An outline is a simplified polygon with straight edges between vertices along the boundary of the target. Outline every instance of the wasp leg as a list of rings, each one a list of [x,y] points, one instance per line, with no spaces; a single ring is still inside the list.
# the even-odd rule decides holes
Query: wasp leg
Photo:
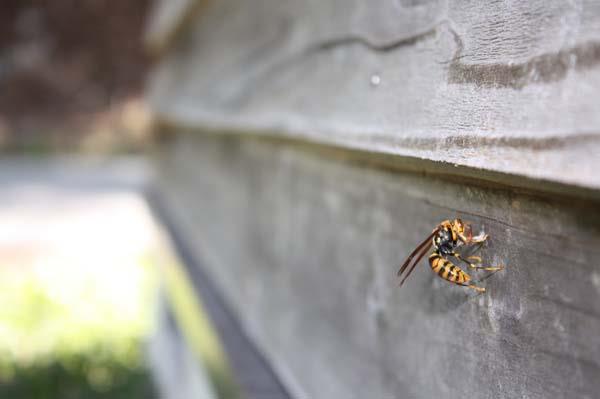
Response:
[[[465,287],[473,289],[479,293],[484,293],[486,290],[486,288],[477,286],[473,284],[457,284]]]
[[[469,248],[468,252],[472,254],[476,253],[482,249],[486,241],[484,240],[482,241],[480,241],[468,243],[468,245],[473,245]],[[479,258],[479,262],[481,262],[481,258],[480,257],[472,256],[467,257],[469,258],[473,257],[474,258]]]
[[[485,292],[485,288],[477,286],[471,283],[470,284],[471,277],[460,268],[447,259],[445,259],[439,252],[433,252],[429,258],[429,262],[432,269],[438,276],[450,282],[476,290],[478,292]]]
[[[502,265],[498,266],[482,266],[481,263],[481,258],[477,256],[472,256],[465,258],[463,258],[460,254],[456,253],[451,254],[461,261],[467,264],[470,268],[483,270],[490,271],[498,271],[503,269],[504,267]],[[477,264],[470,262],[469,259],[473,259],[474,258],[478,259]]]

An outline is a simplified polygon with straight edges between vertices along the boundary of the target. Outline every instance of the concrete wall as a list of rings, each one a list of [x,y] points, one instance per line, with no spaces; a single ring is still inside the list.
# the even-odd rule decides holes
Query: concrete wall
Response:
[[[600,388],[600,265],[597,258],[600,241],[599,204],[574,198],[562,198],[538,192],[525,193],[475,180],[458,180],[430,172],[424,164],[421,172],[373,167],[349,157],[336,159],[290,143],[192,133],[181,135],[163,151],[160,163],[161,183],[177,223],[243,325],[274,366],[295,397],[326,398],[537,397],[541,398],[594,397]],[[487,262],[506,265],[506,269],[480,282],[488,291],[481,295],[447,283],[432,273],[425,260],[400,290],[395,273],[404,259],[440,220],[461,216],[492,236],[482,253]],[[490,273],[471,272],[477,280]]]
[[[147,39],[159,57],[147,96],[163,133],[173,138],[158,151],[159,184],[178,229],[241,323],[293,395],[299,398],[334,398],[595,397],[600,389],[600,267],[598,255],[600,236],[600,6],[594,1],[475,2],[447,0],[390,1],[181,0],[172,4],[164,0],[158,8]],[[447,283],[432,274],[425,262],[400,290],[395,274],[400,264],[440,221],[460,215],[492,236],[482,255],[491,263],[504,263],[507,269],[479,282],[489,290],[482,296]]]
[[[559,1],[493,2],[438,0],[395,1],[330,0],[164,1],[163,14],[185,2],[192,18],[171,19],[172,30],[157,27],[151,31],[155,42],[177,30],[162,55],[152,78],[148,96],[157,115],[164,120],[195,127],[273,134],[383,153],[420,158],[560,182],[600,188],[598,163],[589,161],[600,153],[600,113],[598,109],[600,86],[600,5],[595,1]]]

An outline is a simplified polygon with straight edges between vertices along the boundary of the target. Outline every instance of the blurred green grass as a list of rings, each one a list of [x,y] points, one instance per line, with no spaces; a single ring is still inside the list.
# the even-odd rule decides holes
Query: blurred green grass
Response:
[[[146,364],[143,345],[151,329],[157,282],[156,271],[147,255],[129,263],[101,264],[91,261],[89,265],[74,264],[56,257],[41,258],[33,264],[20,267],[14,265],[0,264],[0,398],[62,399],[79,398],[152,398],[156,396]]]

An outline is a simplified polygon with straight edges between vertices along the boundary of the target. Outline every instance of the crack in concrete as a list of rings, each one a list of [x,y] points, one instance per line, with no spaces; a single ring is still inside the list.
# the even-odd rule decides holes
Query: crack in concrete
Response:
[[[555,82],[564,79],[570,70],[583,70],[592,68],[600,64],[600,41],[588,41],[572,47],[531,57],[528,61],[520,63],[505,63],[469,64],[461,61],[469,55],[464,53],[464,42],[449,20],[442,20],[422,32],[409,36],[385,42],[378,43],[360,34],[343,36],[322,41],[309,46],[295,55],[282,62],[279,66],[287,65],[302,57],[342,47],[354,45],[361,45],[370,50],[376,52],[385,53],[395,51],[403,47],[412,46],[418,42],[435,36],[441,26],[445,25],[452,36],[457,47],[452,58],[448,63],[448,83],[455,84],[474,84],[485,87],[521,89],[527,85],[534,84]]]
[[[375,43],[368,39],[359,35],[352,35],[326,40],[308,48],[305,54],[317,51],[327,51],[339,47],[359,44],[375,52],[390,52],[406,46],[410,46],[415,44],[420,41],[425,40],[435,35],[441,23],[437,23],[431,28],[421,33],[387,42]]]

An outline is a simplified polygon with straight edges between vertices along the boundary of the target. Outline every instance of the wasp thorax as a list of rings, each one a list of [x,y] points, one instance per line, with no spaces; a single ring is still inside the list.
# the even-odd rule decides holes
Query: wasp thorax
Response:
[[[448,230],[440,230],[438,234],[437,235],[436,240],[438,244],[444,244],[448,242],[452,241],[452,235],[450,231]]]
[[[443,229],[438,231],[435,237],[434,241],[434,245],[436,249],[445,254],[452,253],[454,248],[457,245],[453,239],[451,230],[447,229]]]

